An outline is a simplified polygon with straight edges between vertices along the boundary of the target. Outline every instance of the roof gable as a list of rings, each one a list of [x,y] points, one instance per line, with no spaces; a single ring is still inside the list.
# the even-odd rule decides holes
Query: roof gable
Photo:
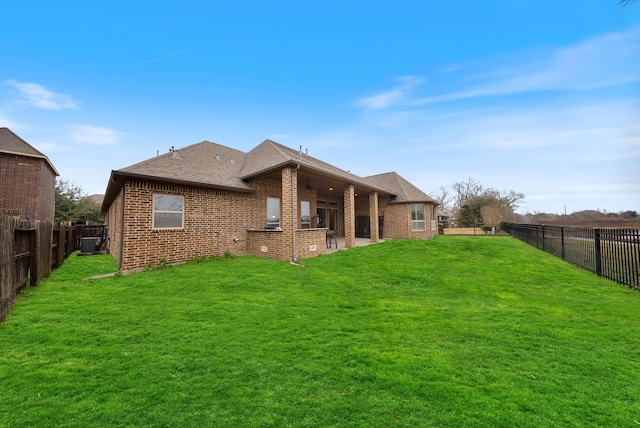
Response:
[[[19,155],[36,158],[43,159],[58,177],[60,175],[47,156],[40,152],[9,129],[5,127],[0,127],[0,153],[5,153]]]
[[[291,157],[278,148],[279,144],[267,139],[250,151],[248,152],[244,163],[240,173],[241,177],[253,177],[274,169],[279,166],[289,163],[292,161]]]
[[[436,203],[432,198],[395,172],[386,173],[365,177],[364,180],[387,189],[392,193],[396,195],[396,197],[392,202],[396,203],[417,202],[425,202]]]
[[[268,139],[248,153],[245,163],[241,173],[243,179],[249,179],[270,172],[288,164],[300,166],[346,182],[362,186],[369,189],[387,193],[384,188],[378,187],[375,183],[366,181],[361,177],[322,161],[309,155],[282,145]]]

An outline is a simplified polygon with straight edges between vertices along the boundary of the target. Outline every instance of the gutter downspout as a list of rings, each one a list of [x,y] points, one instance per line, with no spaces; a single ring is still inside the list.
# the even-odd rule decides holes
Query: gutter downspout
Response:
[[[122,198],[121,205],[122,205],[121,209],[120,230],[120,246],[119,263],[119,267],[122,271],[123,264],[124,242],[124,231],[125,209],[125,186],[121,186]]]
[[[301,165],[297,163],[296,169],[292,170],[291,177],[291,195],[292,202],[291,206],[292,224],[292,261],[297,263],[296,252],[295,232],[296,220],[294,217],[295,211],[296,198],[294,192],[295,187],[293,177],[294,177],[294,173],[300,169]]]

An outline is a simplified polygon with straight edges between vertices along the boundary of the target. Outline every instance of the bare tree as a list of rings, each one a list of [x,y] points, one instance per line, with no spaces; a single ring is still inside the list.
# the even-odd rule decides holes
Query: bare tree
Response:
[[[499,199],[508,207],[511,212],[515,211],[519,207],[519,203],[526,197],[523,193],[510,190],[503,190],[499,195],[498,199]]]
[[[439,203],[438,211],[446,215],[451,215],[453,212],[453,207],[452,205],[453,201],[453,197],[445,187],[441,186],[437,191],[431,192],[430,196],[437,202]]]
[[[452,188],[455,193],[454,197],[455,199],[454,209],[460,209],[464,205],[466,201],[472,198],[480,196],[484,190],[482,185],[477,181],[470,177],[465,181],[458,182],[453,184]]]
[[[482,216],[480,210],[484,205],[492,205],[499,208],[500,214],[502,219],[510,218],[525,196],[523,193],[512,190],[503,190],[501,191],[491,187],[487,188],[484,187],[476,180],[470,177],[466,181],[456,182],[452,187],[454,193],[453,197],[454,201],[452,212],[459,218],[465,217],[467,222],[476,222],[481,221]]]

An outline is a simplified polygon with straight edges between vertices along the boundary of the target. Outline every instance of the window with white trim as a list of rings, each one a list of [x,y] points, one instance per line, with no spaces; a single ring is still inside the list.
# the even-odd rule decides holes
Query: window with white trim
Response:
[[[184,196],[179,195],[161,194],[153,194],[153,229],[184,228]]]
[[[411,231],[426,231],[425,208],[425,204],[411,204]]]
[[[302,229],[306,229],[310,228],[311,220],[311,214],[310,216],[311,210],[310,201],[301,201],[300,204],[301,227]]]
[[[276,228],[280,227],[280,198],[268,197],[267,200],[267,217],[266,228]]]

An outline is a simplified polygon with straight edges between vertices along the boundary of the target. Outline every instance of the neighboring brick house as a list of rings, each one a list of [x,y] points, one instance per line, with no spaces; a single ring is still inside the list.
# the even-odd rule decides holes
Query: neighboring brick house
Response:
[[[354,247],[356,236],[376,242],[383,238],[428,239],[437,233],[435,219],[436,203],[431,198],[394,172],[362,178],[312,157],[269,140],[265,141],[247,153],[206,141],[161,155],[123,169],[112,171],[102,207],[108,227],[111,253],[119,260],[120,269],[126,273],[165,263],[174,264],[196,258],[223,255],[228,252],[237,255],[251,254],[290,261],[326,253],[326,233],[332,230],[345,238],[345,247]]]
[[[54,218],[55,204],[55,180],[59,174],[49,159],[6,127],[0,127],[0,213],[27,220],[52,222]]]

